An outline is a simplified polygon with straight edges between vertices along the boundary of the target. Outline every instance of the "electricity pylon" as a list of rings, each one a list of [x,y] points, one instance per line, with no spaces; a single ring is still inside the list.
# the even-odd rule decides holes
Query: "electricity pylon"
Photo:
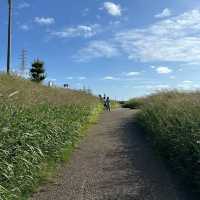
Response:
[[[27,64],[27,50],[23,49],[22,48],[21,58],[20,56],[21,61],[21,65],[20,69],[21,75],[24,75],[26,70]]]

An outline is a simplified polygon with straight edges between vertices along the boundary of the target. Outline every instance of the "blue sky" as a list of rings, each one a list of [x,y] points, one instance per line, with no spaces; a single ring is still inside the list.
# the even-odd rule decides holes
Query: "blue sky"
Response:
[[[30,67],[31,63],[35,58],[39,58],[43,60],[48,74],[48,80],[53,80],[57,85],[70,84],[71,88],[83,88],[83,86],[92,89],[95,94],[105,93],[113,98],[122,99],[126,99],[133,97],[146,95],[156,90],[173,88],[186,89],[196,89],[200,88],[200,9],[200,1],[198,0],[123,0],[108,1],[96,0],[79,0],[73,1],[67,0],[52,1],[46,0],[14,0],[13,47],[13,69],[19,70],[20,64],[20,54],[24,47],[28,52],[27,67]],[[5,70],[6,52],[7,8],[7,0],[3,0],[0,6],[0,70]]]

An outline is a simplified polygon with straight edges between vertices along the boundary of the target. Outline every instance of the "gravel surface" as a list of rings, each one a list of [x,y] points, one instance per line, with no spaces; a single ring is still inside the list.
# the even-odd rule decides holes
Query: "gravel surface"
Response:
[[[57,176],[54,181],[40,188],[38,192],[34,194],[31,200],[193,200],[193,198],[185,193],[184,189],[178,187],[174,177],[169,172],[161,160],[156,155],[148,141],[143,134],[137,127],[134,121],[134,116],[136,111],[125,109],[118,109],[110,113],[106,113],[102,115],[98,123],[92,126],[88,131],[88,136],[83,140],[79,146],[73,153],[69,162],[63,165],[59,171]]]

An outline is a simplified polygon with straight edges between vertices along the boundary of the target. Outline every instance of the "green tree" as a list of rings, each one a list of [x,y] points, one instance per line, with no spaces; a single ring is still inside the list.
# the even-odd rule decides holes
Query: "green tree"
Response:
[[[32,81],[39,83],[43,81],[44,79],[45,81],[46,75],[44,67],[44,62],[39,60],[38,58],[37,60],[33,62],[32,67],[30,70],[30,76]]]

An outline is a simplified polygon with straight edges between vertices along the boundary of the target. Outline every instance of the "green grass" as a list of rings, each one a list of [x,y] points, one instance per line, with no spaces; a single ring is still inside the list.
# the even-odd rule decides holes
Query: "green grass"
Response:
[[[156,148],[160,153],[168,162],[173,169],[183,178],[183,181],[193,186],[198,191],[200,191],[200,122],[200,92],[189,92],[169,91],[161,92],[145,98],[145,102],[142,106],[137,118],[138,122],[144,129],[146,133],[150,134],[154,143]]]
[[[142,107],[145,103],[146,98],[132,98],[134,99],[130,99],[129,101],[122,102],[122,106],[123,108],[138,109]]]
[[[0,135],[1,139],[0,144],[0,199],[5,200],[13,200],[22,199],[26,196],[42,181],[44,181],[45,177],[49,177],[55,170],[57,163],[68,158],[73,148],[83,136],[83,132],[90,122],[94,121],[101,109],[101,105],[96,97],[80,92],[70,90],[50,88],[27,81],[13,76],[0,75]],[[42,172],[47,171],[47,173]]]

